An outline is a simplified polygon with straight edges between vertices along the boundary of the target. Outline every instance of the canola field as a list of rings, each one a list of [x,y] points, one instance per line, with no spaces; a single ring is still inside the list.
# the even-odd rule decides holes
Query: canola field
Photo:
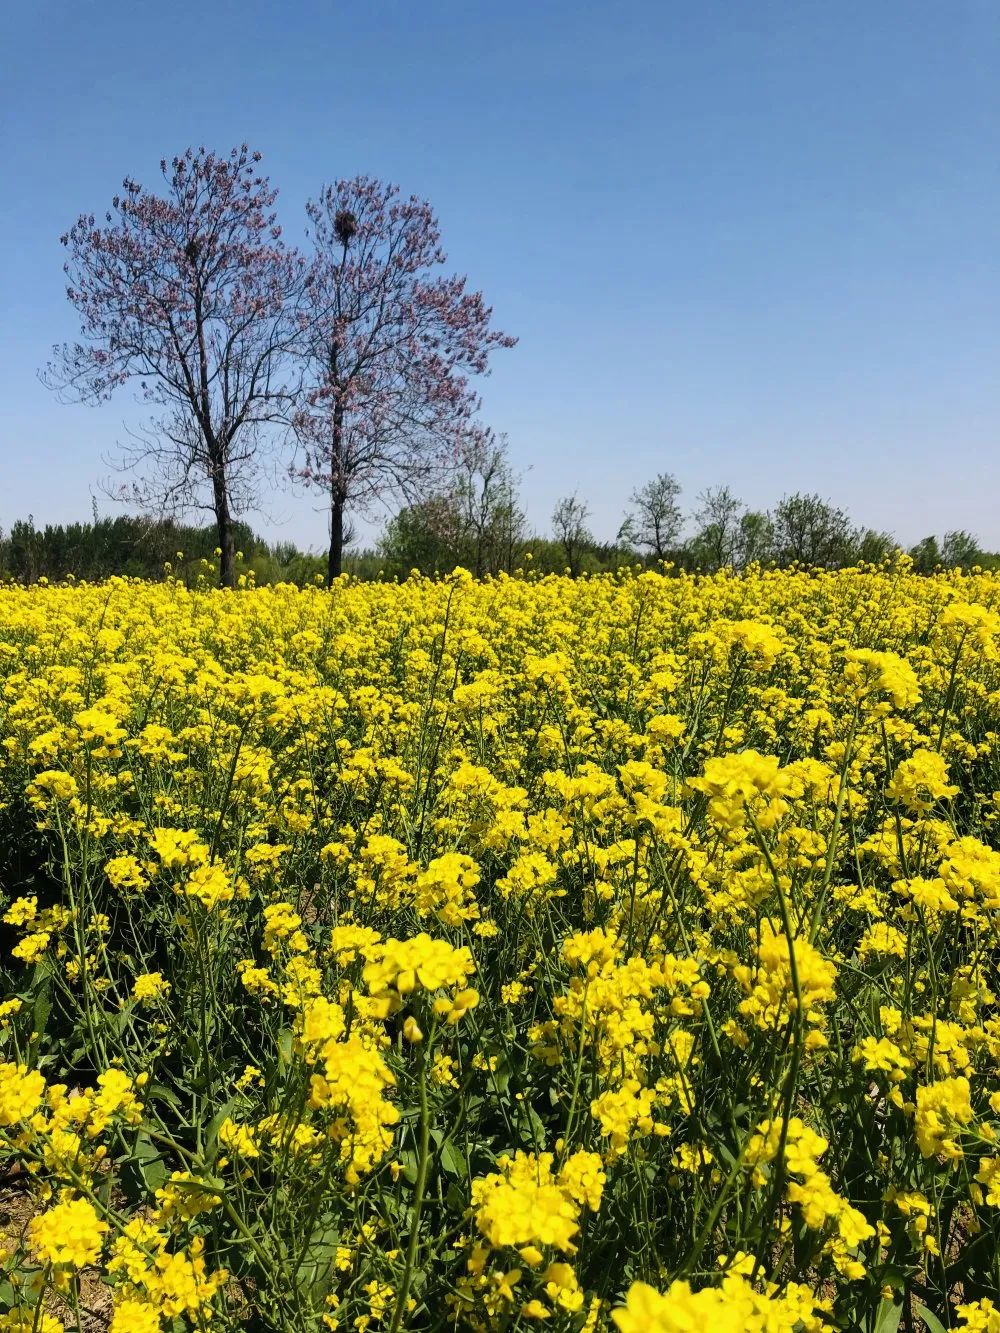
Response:
[[[184,1330],[550,1329],[556,1331],[1000,1330],[1000,611],[1000,578],[982,573],[916,577],[904,561],[875,569],[686,577],[470,578],[224,592],[135,582],[0,589],[0,1330],[180,1333]]]

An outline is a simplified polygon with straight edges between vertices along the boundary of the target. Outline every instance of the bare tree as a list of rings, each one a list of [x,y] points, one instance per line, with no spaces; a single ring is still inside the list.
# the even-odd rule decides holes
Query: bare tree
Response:
[[[631,511],[627,513],[619,533],[620,541],[647,551],[657,560],[663,560],[678,546],[683,523],[683,516],[678,503],[682,487],[670,473],[662,473],[631,493]]]
[[[286,418],[293,397],[284,375],[298,330],[293,310],[304,272],[300,258],[282,243],[273,208],[277,193],[256,168],[261,156],[244,145],[223,157],[199,148],[160,165],[167,189],[159,196],[128,178],[101,227],[91,215],[82,215],[62,240],[67,249],[68,295],[81,320],[81,341],[59,347],[43,379],[69,397],[100,402],[130,380],[139,384],[144,400],[162,409],[151,429],[138,432],[124,449],[123,463],[140,466],[147,474],[131,488],[134,498],[166,508],[204,507],[214,512],[221,555],[220,580],[231,587],[235,579],[233,518],[253,495],[253,474],[267,426]]]
[[[463,516],[465,541],[470,551],[473,570],[476,575],[512,570],[524,541],[526,516],[521,508],[517,492],[517,479],[509,463],[505,436],[498,440],[488,431],[475,436],[462,456],[455,494]]]
[[[467,442],[478,405],[469,377],[485,373],[493,350],[514,345],[515,340],[489,327],[492,313],[479,292],[467,291],[464,277],[435,275],[445,261],[436,218],[429,204],[416,198],[401,199],[398,188],[363,176],[327,187],[307,208],[314,243],[307,356],[309,386],[294,425],[306,459],[296,472],[303,482],[323,488],[330,506],[329,580],[341,571],[344,514],[352,508],[367,510],[388,496],[411,504],[427,496],[446,469],[454,466]]]
[[[743,502],[732,493],[727,485],[706,489],[698,496],[699,507],[694,516],[698,530],[689,547],[689,553],[698,565],[715,570],[723,568],[735,562],[739,546],[741,516],[744,510]]]
[[[579,573],[580,559],[584,546],[594,541],[587,525],[589,511],[586,505],[574,494],[558,501],[553,512],[552,522],[556,539],[563,547],[571,575],[575,576]]]

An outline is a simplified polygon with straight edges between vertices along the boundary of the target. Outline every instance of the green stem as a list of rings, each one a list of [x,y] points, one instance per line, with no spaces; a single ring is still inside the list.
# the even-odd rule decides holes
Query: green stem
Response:
[[[809,935],[809,943],[814,943],[819,930],[826,898],[832,877],[847,791],[849,769],[859,720],[859,710],[855,709],[846,742],[844,755],[840,776],[839,787],[833,825],[830,833],[823,879],[811,921]]]
[[[430,1120],[427,1095],[426,1071],[428,1058],[434,1035],[433,1031],[426,1047],[421,1053],[418,1087],[420,1116],[419,1123],[419,1153],[410,1231],[404,1270],[398,1293],[389,1333],[398,1333],[407,1304],[419,1248],[419,1225],[429,1169],[430,1155]]]

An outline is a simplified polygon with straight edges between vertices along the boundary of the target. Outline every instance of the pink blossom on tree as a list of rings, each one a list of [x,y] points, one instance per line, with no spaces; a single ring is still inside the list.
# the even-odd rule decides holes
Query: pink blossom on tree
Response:
[[[326,188],[307,208],[316,255],[310,272],[306,391],[294,422],[305,459],[296,470],[301,480],[326,490],[331,514],[328,572],[331,581],[341,573],[345,510],[369,510],[374,502],[392,497],[410,502],[420,497],[442,469],[453,465],[480,430],[473,421],[479,405],[469,377],[486,373],[494,349],[513,346],[516,340],[490,327],[492,312],[479,292],[466,291],[466,278],[435,274],[445,262],[437,221],[429,204],[415,197],[401,199],[398,188],[361,175]]]
[[[132,493],[163,507],[204,507],[214,512],[221,552],[221,582],[234,583],[233,516],[251,501],[253,469],[268,426],[289,418],[294,398],[292,350],[302,331],[296,306],[306,276],[302,259],[283,244],[273,208],[277,192],[257,169],[260,156],[243,145],[222,157],[199,147],[160,165],[167,191],[159,195],[128,178],[102,224],[84,214],[61,239],[69,252],[67,294],[81,321],[80,341],[57,348],[46,380],[72,397],[99,402],[130,381],[138,382],[144,399],[159,409],[151,430],[125,449],[124,463],[142,465],[147,474]]]

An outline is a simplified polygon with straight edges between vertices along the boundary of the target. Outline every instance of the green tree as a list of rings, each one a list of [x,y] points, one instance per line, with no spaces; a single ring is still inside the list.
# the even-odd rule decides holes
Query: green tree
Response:
[[[932,573],[942,560],[939,544],[936,535],[928,535],[910,549],[909,553],[918,572],[926,574]]]
[[[852,550],[853,527],[847,513],[815,494],[793,493],[782,498],[773,513],[775,555],[781,564],[797,563],[831,567],[848,564]]]
[[[981,554],[978,541],[974,535],[964,530],[955,530],[945,533],[941,553],[941,561],[947,568],[968,568],[977,563]]]
[[[378,551],[388,567],[401,574],[415,568],[425,573],[450,570],[457,564],[465,563],[466,549],[464,543],[465,528],[464,516],[457,496],[453,491],[431,497],[403,508],[387,524],[378,545]]]
[[[771,558],[774,540],[774,525],[768,512],[746,510],[740,516],[735,541],[735,560],[740,568],[745,568],[749,565],[757,562],[762,563]]]
[[[869,528],[856,531],[853,541],[854,549],[854,562],[860,561],[872,564],[878,564],[890,557],[897,548],[898,544],[894,536],[890,533]]]

